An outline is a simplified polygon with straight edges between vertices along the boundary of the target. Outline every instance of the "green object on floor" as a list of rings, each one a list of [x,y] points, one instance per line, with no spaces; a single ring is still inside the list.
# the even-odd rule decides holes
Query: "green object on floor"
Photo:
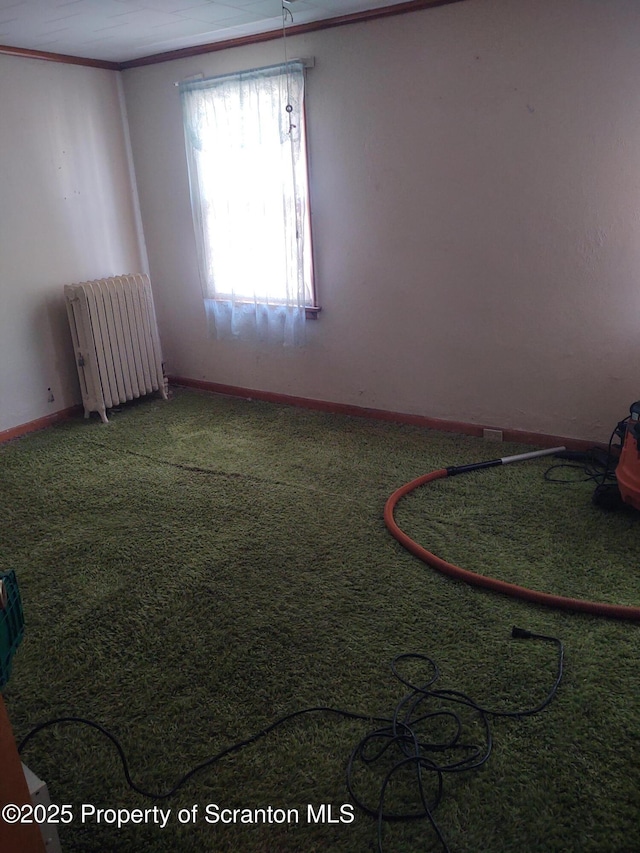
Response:
[[[0,572],[0,689],[7,683],[11,674],[11,668],[14,655],[22,639],[24,632],[24,620],[19,589],[15,571]]]

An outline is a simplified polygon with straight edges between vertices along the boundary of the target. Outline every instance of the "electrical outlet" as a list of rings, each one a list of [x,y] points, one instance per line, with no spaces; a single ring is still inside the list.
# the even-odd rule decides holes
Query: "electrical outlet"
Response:
[[[503,441],[503,434],[502,430],[496,429],[483,429],[483,438],[488,440],[497,441]]]

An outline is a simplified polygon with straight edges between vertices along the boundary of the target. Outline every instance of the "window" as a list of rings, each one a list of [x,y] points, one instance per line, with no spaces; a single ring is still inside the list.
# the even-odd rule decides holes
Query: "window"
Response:
[[[219,338],[244,337],[295,344],[303,342],[306,313],[314,304],[310,235],[304,104],[304,63],[300,61],[206,80],[191,81],[180,84],[195,234],[205,305],[212,329]]]

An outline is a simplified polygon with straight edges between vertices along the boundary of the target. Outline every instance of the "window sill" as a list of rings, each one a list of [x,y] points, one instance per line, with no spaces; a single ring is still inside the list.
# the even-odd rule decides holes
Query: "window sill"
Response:
[[[311,320],[316,320],[321,310],[321,306],[315,305],[305,306],[305,311],[306,319]],[[230,301],[231,297],[213,297],[211,301],[217,301],[222,303]],[[237,300],[237,304],[250,305],[255,304],[250,300]],[[260,304],[265,304],[277,307],[278,303],[257,303]]]

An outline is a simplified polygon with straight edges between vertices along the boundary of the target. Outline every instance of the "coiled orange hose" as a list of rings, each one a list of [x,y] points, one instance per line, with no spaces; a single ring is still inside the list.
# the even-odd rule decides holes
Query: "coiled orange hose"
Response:
[[[401,498],[418,488],[432,481],[449,476],[449,469],[443,468],[421,476],[407,483],[392,493],[385,504],[384,513],[384,521],[391,534],[408,550],[420,559],[442,573],[456,579],[477,586],[534,603],[561,609],[581,612],[605,617],[640,621],[640,607],[636,606],[618,605],[550,594],[486,576],[464,569],[446,561],[429,551],[406,534],[397,524],[394,517],[394,509]]]

